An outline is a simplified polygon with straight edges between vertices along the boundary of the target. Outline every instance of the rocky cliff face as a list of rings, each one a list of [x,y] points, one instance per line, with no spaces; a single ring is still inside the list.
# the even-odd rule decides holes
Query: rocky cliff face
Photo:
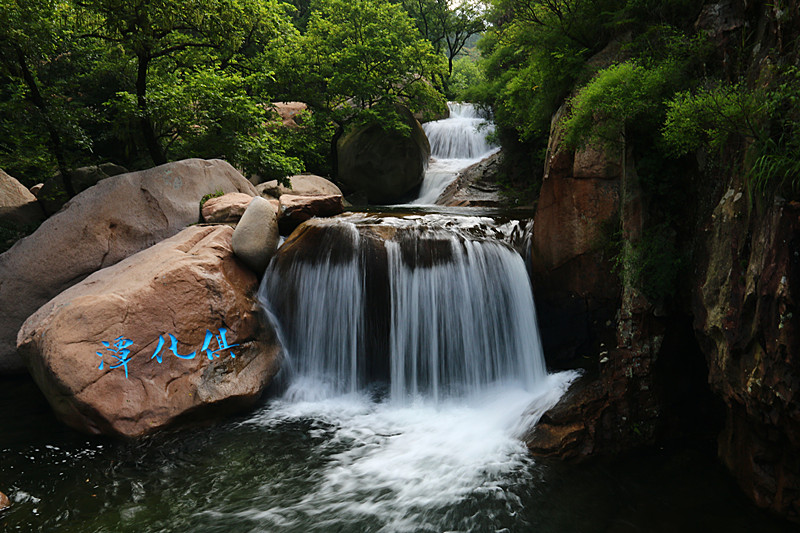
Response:
[[[632,155],[624,147],[614,150],[591,147],[573,151],[562,144],[560,111],[554,116],[542,188],[534,222],[532,274],[541,323],[543,340],[549,364],[554,367],[583,367],[585,375],[557,407],[545,414],[529,441],[529,448],[537,455],[577,459],[599,454],[619,452],[640,444],[653,442],[660,410],[653,372],[663,337],[664,326],[653,316],[651,304],[627,282],[625,271],[614,268],[609,242],[620,230],[631,243],[640,237],[642,225],[641,195]]]
[[[725,401],[726,411],[725,427],[719,439],[719,456],[746,492],[759,504],[798,520],[800,516],[800,436],[800,367],[797,360],[800,328],[796,308],[796,294],[800,288],[800,204],[778,199],[761,213],[750,210],[742,189],[730,188],[724,194],[704,229],[704,262],[697,278],[693,308],[696,329],[708,362],[710,387]]]
[[[669,422],[665,412],[676,399],[662,384],[680,375],[682,365],[691,366],[705,378],[705,388],[724,404],[719,419],[718,455],[748,496],[759,505],[800,522],[800,374],[796,294],[800,287],[800,203],[774,197],[760,205],[750,200],[746,191],[744,161],[731,159],[712,181],[686,193],[708,209],[695,209],[692,234],[687,236],[693,253],[692,267],[684,283],[689,295],[665,311],[634,288],[624,267],[611,271],[608,255],[601,244],[611,224],[622,236],[621,257],[641,238],[643,224],[650,215],[642,201],[633,164],[637,155],[626,150],[625,157],[589,149],[579,153],[562,148],[558,126],[553,128],[535,226],[533,275],[542,322],[546,352],[551,367],[585,367],[585,375],[555,408],[545,414],[527,444],[535,454],[575,459],[617,452],[656,440]],[[746,60],[750,80],[763,79],[773,65],[796,57],[798,2],[777,6],[730,1],[707,4],[695,26],[712,36],[722,65]],[[748,58],[736,57],[736,32],[753,30],[758,38]],[[674,327],[690,316],[694,327]],[[688,415],[694,408],[690,400],[682,411]],[[695,398],[697,387],[687,398]]]

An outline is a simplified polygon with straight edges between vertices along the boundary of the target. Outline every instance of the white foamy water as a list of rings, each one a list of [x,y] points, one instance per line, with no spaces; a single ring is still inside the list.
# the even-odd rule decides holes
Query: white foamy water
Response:
[[[297,532],[312,522],[314,531],[481,531],[513,515],[521,504],[515,489],[528,484],[519,477],[530,475],[531,459],[522,439],[546,410],[555,404],[577,374],[571,372],[547,375],[538,333],[531,285],[522,258],[508,243],[520,224],[495,225],[491,219],[478,217],[409,216],[404,218],[352,215],[314,223],[307,230],[313,250],[296,245],[282,248],[269,266],[258,297],[270,315],[286,352],[287,392],[246,424],[278,428],[299,427],[313,443],[313,476],[303,477],[304,491],[292,500],[264,498],[260,503],[235,513],[235,518],[251,520],[266,532],[276,528]],[[505,515],[502,520],[481,513],[477,501]],[[262,489],[266,495],[273,489],[267,484]]]
[[[411,203],[417,205],[432,205],[445,189],[456,177],[458,172],[487,157],[498,150],[497,146],[487,142],[487,136],[494,131],[494,125],[479,114],[472,104],[449,102],[450,116],[446,119],[424,123],[423,128],[431,145],[431,159],[420,189],[419,197]]]
[[[472,397],[435,403],[420,397],[408,405],[373,401],[367,394],[353,394],[319,399],[315,382],[302,381],[295,383],[288,394],[246,423],[268,427],[289,421],[314,421],[318,428],[316,437],[325,437],[320,446],[335,450],[318,473],[315,485],[303,498],[290,504],[248,509],[235,513],[237,517],[250,519],[261,527],[294,527],[311,519],[319,531],[336,531],[353,523],[375,523],[374,531],[394,532],[468,530],[475,526],[468,517],[449,523],[446,510],[468,499],[479,497],[499,500],[512,509],[518,505],[518,497],[508,488],[531,460],[519,435],[555,403],[576,375],[567,372],[548,376],[532,392],[500,385]]]

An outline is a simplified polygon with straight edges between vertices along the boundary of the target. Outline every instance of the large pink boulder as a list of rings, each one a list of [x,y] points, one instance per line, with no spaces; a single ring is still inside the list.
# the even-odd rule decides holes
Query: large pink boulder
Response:
[[[192,159],[168,164],[143,171],[120,175],[105,179],[71,199],[62,210],[48,219],[30,236],[19,241],[0,258],[0,374],[25,370],[16,352],[16,335],[24,320],[50,299],[95,271],[110,266],[131,255],[175,234],[188,225],[198,222],[200,215],[199,202],[204,195],[220,190],[224,192],[241,192],[256,196],[255,188],[237,171],[225,161]]]
[[[214,416],[253,405],[277,370],[280,350],[274,335],[262,319],[253,296],[260,280],[236,260],[231,249],[232,228],[225,226],[193,226],[167,240],[96,273],[49,301],[27,320],[19,332],[18,345],[32,375],[60,419],[72,427],[88,433],[130,437],[141,436],[163,427]]]

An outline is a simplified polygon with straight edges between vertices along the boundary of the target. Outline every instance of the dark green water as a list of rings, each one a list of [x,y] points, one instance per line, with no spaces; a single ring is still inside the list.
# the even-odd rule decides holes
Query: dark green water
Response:
[[[0,489],[12,498],[12,507],[0,513],[0,531],[47,532],[328,532],[404,531],[617,532],[780,532],[797,530],[751,506],[714,460],[710,446],[653,450],[610,462],[573,466],[545,462],[535,463],[514,447],[492,453],[492,464],[482,465],[475,477],[465,480],[471,467],[430,465],[431,472],[397,471],[387,482],[373,481],[382,465],[398,464],[385,452],[405,436],[392,433],[391,424],[400,424],[411,436],[421,416],[412,411],[389,415],[367,404],[331,404],[328,412],[316,415],[270,399],[252,412],[213,427],[163,434],[133,444],[84,437],[58,424],[35,386],[27,379],[0,380]],[[453,448],[436,452],[438,442],[426,443],[436,463],[447,462],[450,455],[469,459],[474,442],[448,440],[440,444]],[[423,425],[417,439],[424,440],[433,429]],[[460,410],[451,420],[432,424],[459,424]],[[447,478],[447,470],[462,468],[456,477]],[[414,446],[400,445],[400,456]]]

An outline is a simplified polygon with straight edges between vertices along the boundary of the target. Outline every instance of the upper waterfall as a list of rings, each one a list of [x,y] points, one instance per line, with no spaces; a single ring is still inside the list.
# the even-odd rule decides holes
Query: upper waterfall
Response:
[[[431,146],[431,159],[417,199],[411,203],[419,205],[428,205],[433,204],[446,187],[456,178],[458,172],[497,151],[498,147],[488,140],[494,129],[494,124],[470,103],[448,102],[450,114],[448,118],[422,124]]]
[[[494,132],[494,125],[484,117],[472,104],[464,103],[449,102],[448,107],[451,115],[445,119],[424,123],[423,127],[431,146],[431,154],[434,159],[472,159],[485,157],[494,151],[497,147],[488,141],[487,136]]]

